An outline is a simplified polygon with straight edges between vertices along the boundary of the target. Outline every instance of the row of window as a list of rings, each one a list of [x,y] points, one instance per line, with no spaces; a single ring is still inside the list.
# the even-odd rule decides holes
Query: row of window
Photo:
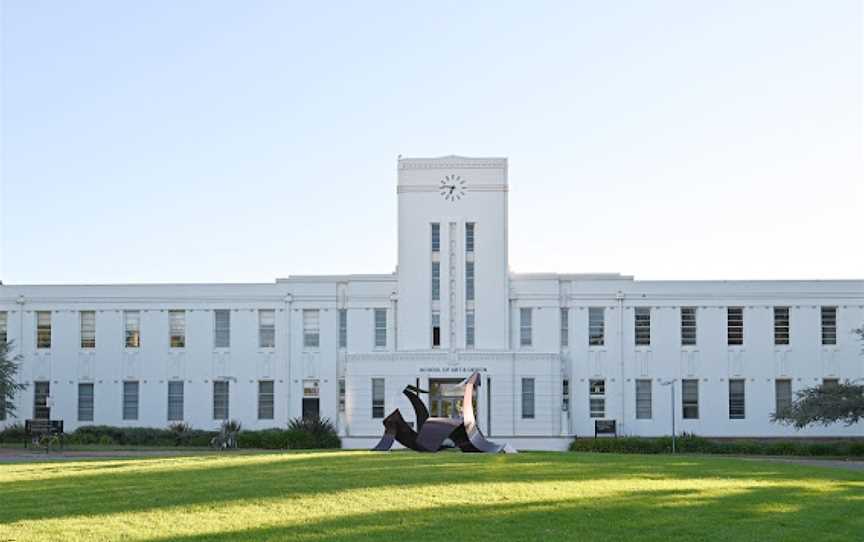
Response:
[[[635,418],[645,420],[653,418],[653,381],[649,379],[636,379],[634,389]],[[699,401],[699,379],[681,379],[681,415],[683,419],[700,419]],[[729,379],[728,384],[728,417],[733,420],[746,419],[746,410],[745,379]],[[606,391],[604,379],[591,379],[588,386],[589,416],[593,418],[606,418]],[[791,406],[793,398],[792,379],[775,379],[775,412],[783,411]],[[534,408],[534,378],[522,379],[522,418],[533,418]],[[569,380],[565,379],[562,384],[562,411],[568,411],[570,402]],[[839,379],[823,379],[823,386],[837,385]]]
[[[213,348],[230,348],[231,313],[230,309],[218,309],[213,311]],[[304,309],[302,313],[303,329],[303,347],[309,349],[317,349],[320,344],[320,318],[318,309]],[[258,345],[262,348],[275,348],[276,331],[275,326],[275,309],[260,309],[258,313]],[[170,310],[168,341],[170,348],[186,348],[186,310]],[[142,339],[141,326],[141,315],[139,310],[127,310],[123,312],[124,318],[124,344],[126,348],[140,348]],[[91,349],[96,348],[96,311],[79,311],[80,348]],[[52,313],[48,311],[36,311],[36,348],[41,349],[51,348],[52,340]],[[376,349],[386,347],[387,335],[387,309],[374,309],[374,340]],[[339,309],[339,322],[338,339],[340,348],[347,348],[347,309]],[[7,342],[7,312],[0,312],[0,341]]]
[[[465,225],[465,250],[469,255],[475,251],[475,233],[476,225],[472,222],[467,222]],[[431,223],[431,251],[434,253],[440,253],[440,230],[440,223]]]
[[[474,261],[475,239],[475,223],[469,221],[465,226],[465,298],[466,302],[465,333],[466,348],[474,348],[474,339],[475,327],[473,303],[475,299],[475,265]],[[431,267],[432,328],[431,345],[433,349],[441,346],[441,321],[439,305],[441,289],[440,242],[440,223],[431,223],[431,248],[432,258]]]
[[[697,307],[680,307],[680,345],[685,346],[697,346]],[[589,307],[588,312],[588,346],[603,346],[605,342],[605,307]],[[634,307],[634,342],[636,346],[647,346],[651,344],[651,307]],[[744,307],[727,307],[727,344],[733,346],[744,345]],[[790,308],[786,306],[774,306],[773,311],[774,320],[773,337],[775,345],[790,345]],[[821,306],[820,310],[821,326],[821,345],[837,345],[837,306]],[[520,346],[532,346],[532,308],[520,308]],[[569,310],[563,307],[560,312],[560,343],[563,348],[569,345]]]

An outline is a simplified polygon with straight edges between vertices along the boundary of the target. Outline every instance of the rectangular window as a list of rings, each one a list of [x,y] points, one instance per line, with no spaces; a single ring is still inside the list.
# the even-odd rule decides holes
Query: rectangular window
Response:
[[[466,339],[466,348],[475,348],[475,314],[474,310],[467,310],[465,319],[466,327]]]
[[[82,311],[79,313],[80,317],[80,344],[81,348],[95,348],[96,344],[96,340],[95,311]]]
[[[684,379],[682,382],[682,415],[684,419],[699,419],[699,382],[695,379]]]
[[[652,381],[647,379],[637,379],[635,382],[635,390],[636,398],[635,402],[636,412],[636,419],[652,419]]]
[[[372,418],[383,418],[385,409],[385,382],[383,378],[372,378]]]
[[[431,277],[432,299],[434,301],[440,300],[440,262],[432,262]]]
[[[646,346],[651,344],[651,316],[650,307],[636,307],[634,313],[635,345],[640,346]]]
[[[562,379],[562,412],[569,412],[570,400],[570,386],[569,379]]]
[[[789,340],[790,327],[789,318],[789,307],[774,307],[774,345],[789,345]]]
[[[94,387],[93,383],[79,383],[78,388],[78,421],[94,421]]]
[[[170,421],[182,421],[184,418],[184,381],[168,381],[167,414],[167,419]]]
[[[185,348],[185,343],[186,319],[186,314],[184,310],[169,310],[169,323],[170,345],[171,348]]]
[[[139,412],[139,381],[123,381],[123,388],[122,420],[138,420]]]
[[[566,308],[560,308],[560,343],[561,347],[567,347],[569,343],[569,310]]]
[[[697,332],[696,307],[681,307],[681,346],[695,346],[697,343]]]
[[[535,378],[521,378],[522,392],[522,419],[533,419],[535,416]]]
[[[738,345],[743,345],[744,332],[743,309],[742,307],[727,307],[727,344],[731,346]]]
[[[263,420],[270,420],[274,419],[274,380],[263,380],[258,382],[258,419]]]
[[[833,378],[825,378],[822,383],[822,387],[825,388],[833,386],[837,386],[839,383],[839,379]]]
[[[433,311],[432,316],[432,347],[436,348],[440,347],[440,313],[437,311]]]
[[[34,383],[34,419],[50,419],[50,408],[48,405],[48,398],[50,395],[50,382],[46,381],[38,381]]]
[[[605,309],[602,307],[589,307],[589,346],[603,346],[605,343]]]
[[[346,382],[344,378],[338,379],[338,406],[339,412],[345,412],[346,408]]]
[[[275,348],[275,310],[271,309],[262,309],[258,311],[259,319],[259,348]]]
[[[229,406],[229,381],[217,380],[213,382],[213,420],[228,420],[230,411]]]
[[[791,407],[792,403],[792,382],[788,379],[777,379],[775,382],[775,413],[780,413],[785,411]]]
[[[745,381],[742,379],[729,379],[729,419],[745,419]]]
[[[8,342],[8,316],[6,311],[0,311],[0,343],[4,343]]]
[[[303,319],[303,346],[307,349],[315,349],[319,348],[320,342],[320,312],[316,309],[303,309],[302,313]]]
[[[589,380],[589,414],[590,418],[605,418],[605,380],[598,379],[596,380]]]
[[[338,315],[339,321],[339,325],[338,342],[339,348],[347,348],[347,333],[348,329],[347,314],[347,309],[339,309]]]
[[[140,311],[134,310],[124,311],[125,343],[126,348],[139,348],[141,344],[140,317]]]
[[[440,223],[431,223],[431,249],[434,254],[440,252]]]
[[[465,262],[466,276],[466,300],[471,301],[475,300],[475,265],[473,261]]]
[[[214,348],[230,348],[230,310],[224,309],[220,309],[218,310],[214,310]]]
[[[837,345],[837,306],[821,306],[821,333],[822,345]]]
[[[43,349],[51,348],[51,336],[52,332],[51,311],[37,311],[36,314],[37,327],[36,348]]]
[[[387,309],[374,309],[374,344],[375,348],[385,348],[387,345]]]
[[[467,253],[473,253],[475,249],[475,224],[472,222],[467,222],[466,225],[465,235],[466,233],[465,242],[465,249]]]
[[[532,308],[520,308],[520,346],[532,346]]]

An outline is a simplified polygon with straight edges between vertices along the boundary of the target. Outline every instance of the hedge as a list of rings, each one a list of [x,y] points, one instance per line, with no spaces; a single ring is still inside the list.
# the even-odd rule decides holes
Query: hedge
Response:
[[[105,445],[179,447],[208,447],[218,432],[193,429],[185,424],[176,424],[166,429],[139,427],[120,427],[97,425],[80,427],[73,432],[65,435],[65,443],[69,445]],[[254,431],[241,431],[237,438],[239,448],[280,449],[307,449],[340,448],[341,442],[332,424],[326,420],[299,420],[292,420],[287,429],[276,428]],[[26,437],[23,425],[17,424],[0,431],[0,443],[23,443]]]
[[[864,441],[839,441],[817,442],[807,441],[713,440],[690,434],[684,434],[676,439],[676,451],[683,453],[754,455],[864,457]],[[659,454],[672,452],[672,437],[651,438],[637,437],[620,437],[618,438],[577,438],[571,444],[568,450],[577,452]]]

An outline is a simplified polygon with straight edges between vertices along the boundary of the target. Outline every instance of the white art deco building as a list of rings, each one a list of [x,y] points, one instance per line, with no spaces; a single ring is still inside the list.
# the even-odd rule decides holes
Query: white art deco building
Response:
[[[427,390],[431,415],[448,416],[458,411],[461,395],[455,384],[476,370],[483,375],[476,403],[478,422],[489,437],[526,448],[562,448],[575,436],[593,436],[596,420],[615,420],[618,435],[670,435],[672,415],[678,430],[706,436],[862,436],[862,427],[837,425],[799,431],[770,422],[770,415],[799,389],[832,379],[853,380],[864,377],[864,358],[852,329],[864,323],[864,281],[639,281],[617,274],[514,274],[508,269],[508,176],[506,159],[450,157],[398,160],[398,265],[396,273],[383,275],[295,276],[262,284],[110,285],[0,285],[0,339],[12,340],[23,357],[21,378],[28,386],[19,398],[18,417],[63,419],[67,432],[85,424],[164,427],[181,419],[197,428],[215,428],[224,418],[240,419],[246,428],[280,427],[293,417],[316,414],[336,422],[346,447],[368,447],[382,434],[382,418],[398,406],[409,421],[414,411],[400,392],[409,383]],[[0,411],[0,424],[18,422]]]

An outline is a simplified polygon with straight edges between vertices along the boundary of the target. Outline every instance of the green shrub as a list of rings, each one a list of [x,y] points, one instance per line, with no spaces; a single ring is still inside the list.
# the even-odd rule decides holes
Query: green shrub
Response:
[[[182,428],[175,425],[168,429],[136,427],[90,426],[82,426],[66,436],[66,443],[73,445],[92,445],[157,446],[167,447],[178,446],[207,446],[216,432],[195,430],[183,423]]]
[[[864,441],[813,442],[742,440],[713,440],[686,433],[676,438],[676,451],[680,453],[752,455],[806,456],[864,457]],[[579,452],[612,453],[635,453],[648,454],[671,453],[672,447],[672,437],[643,438],[643,437],[595,438],[574,439],[569,447],[570,451]]]
[[[7,443],[22,443],[26,438],[25,428],[23,424],[18,423],[18,424],[11,425],[0,431],[0,442]]]
[[[288,423],[287,440],[288,448],[295,449],[316,449],[341,448],[341,441],[333,424],[326,418],[295,418]]]

